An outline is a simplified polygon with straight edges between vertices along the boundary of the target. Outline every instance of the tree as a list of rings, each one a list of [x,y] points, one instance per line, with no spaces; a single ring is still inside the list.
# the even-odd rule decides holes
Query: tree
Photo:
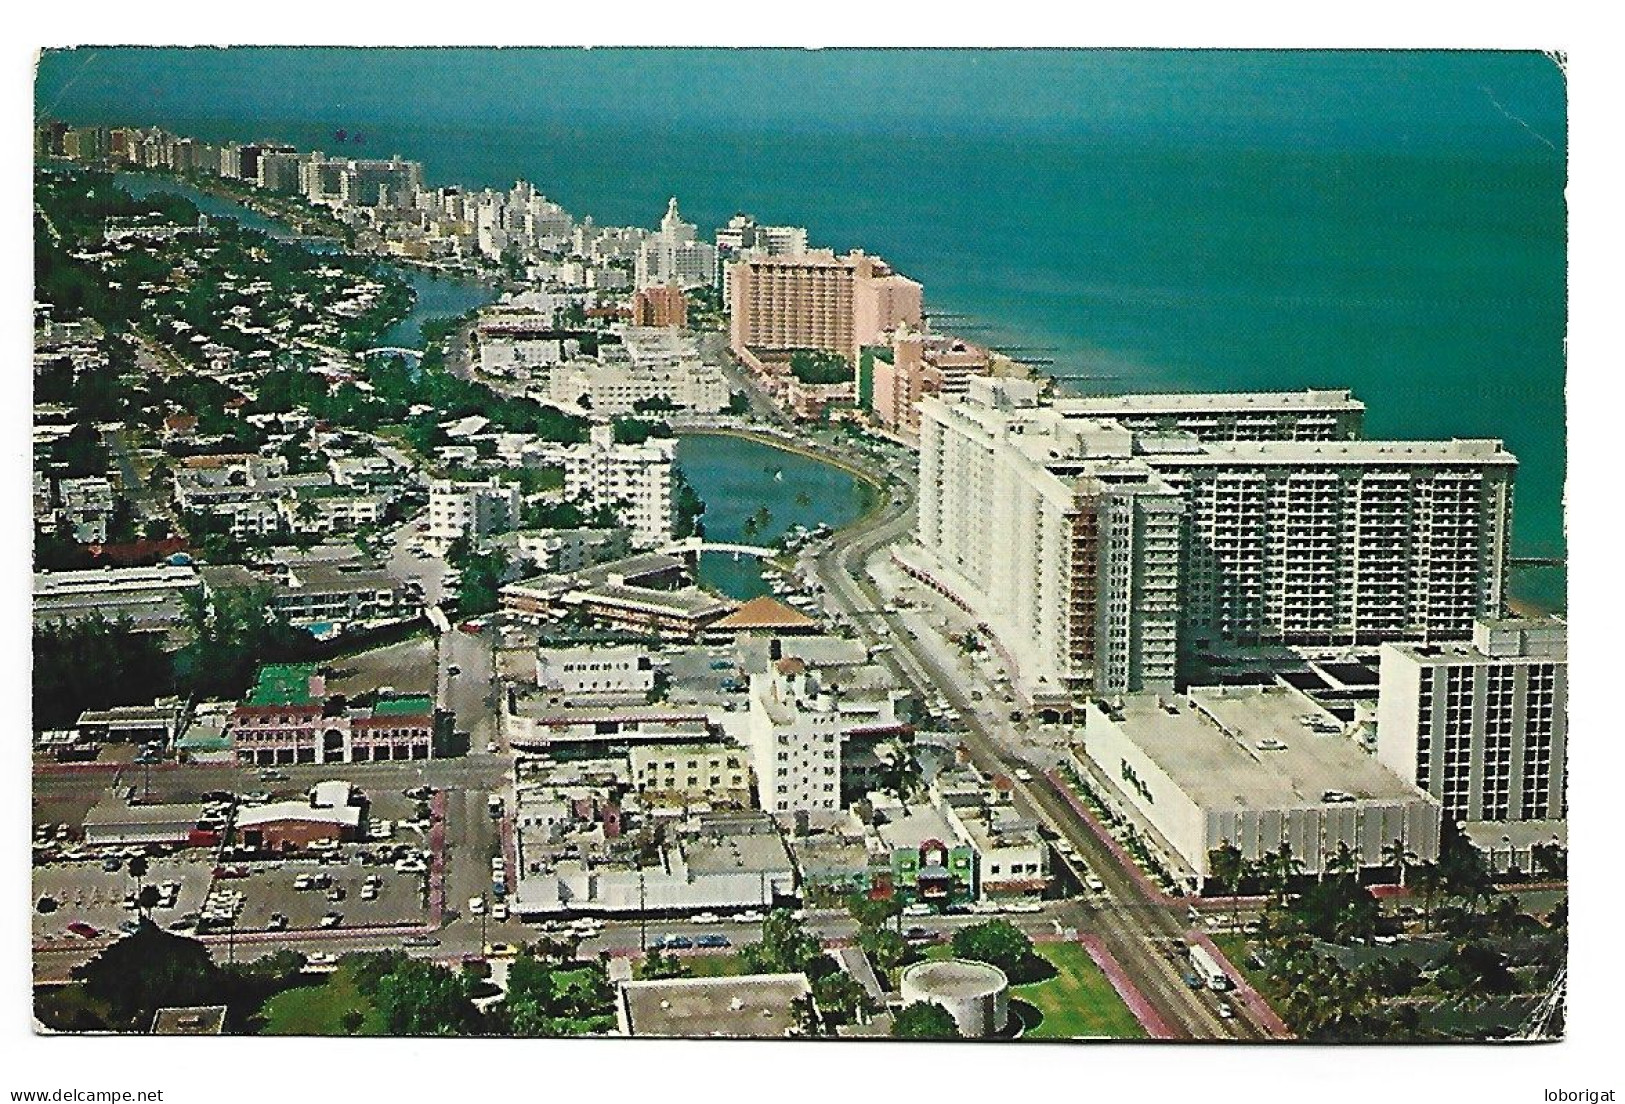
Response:
[[[889,922],[902,916],[904,907],[902,900],[896,897],[874,898],[862,893],[854,893],[847,896],[845,903],[848,912],[858,924],[861,929],[881,929]]]
[[[1533,863],[1553,878],[1560,880],[1567,879],[1567,850],[1561,845],[1554,842],[1537,844],[1532,847],[1532,855]]]
[[[414,959],[407,959],[379,981],[374,1003],[380,1014],[387,1034],[403,1036],[428,1035],[452,1036],[478,1034],[481,1026],[479,1014],[469,999],[467,984],[460,976],[435,963]]]
[[[896,797],[906,810],[908,800],[917,792],[921,784],[921,774],[919,765],[914,753],[911,737],[901,736],[883,742],[876,746],[874,753],[878,766],[878,777],[882,789]]]
[[[961,1038],[957,1023],[949,1012],[940,1005],[929,1002],[915,1002],[905,1006],[895,1014],[891,1031],[893,1038],[920,1040],[949,1040]]]
[[[1009,922],[1001,919],[990,921],[960,929],[952,938],[952,948],[957,957],[986,963],[997,967],[1014,980],[1022,977],[1032,969],[1030,961],[1034,956],[1033,945],[1030,937]]]
[[[865,929],[859,935],[860,945],[869,957],[876,970],[885,973],[902,965],[909,959],[910,949],[905,938],[897,932],[889,929]]]
[[[1402,838],[1397,838],[1383,848],[1382,856],[1385,863],[1394,868],[1398,875],[1400,887],[1405,887],[1408,869],[1417,861],[1418,856],[1406,847]]]
[[[221,971],[201,942],[164,931],[148,919],[142,919],[134,933],[111,944],[91,960],[73,971],[73,976],[83,983],[87,995],[106,1004],[115,1024],[126,1029],[145,1030],[157,1008],[169,1006],[191,1006],[215,1003],[220,995]]]
[[[651,947],[648,952],[641,966],[640,975],[643,980],[657,980],[687,977],[691,975],[691,971],[675,954],[665,953],[658,947]]]
[[[156,907],[161,898],[161,894],[158,888],[152,885],[145,885],[138,892],[137,902],[140,913],[143,918],[150,918],[151,910]]]
[[[145,857],[139,855],[130,859],[128,865],[128,873],[137,883],[137,890],[138,896],[145,887],[145,878],[149,871],[149,862]]]
[[[762,941],[745,945],[740,951],[740,958],[750,973],[805,973],[815,979],[836,969],[835,963],[824,952],[821,944],[788,909],[775,909],[764,919]]]
[[[1416,880],[1423,890],[1424,898],[1424,930],[1431,932],[1435,897],[1443,886],[1444,880],[1438,864],[1432,861],[1418,864]]]
[[[1210,877],[1223,889],[1227,889],[1232,899],[1232,913],[1236,907],[1236,899],[1239,895],[1239,886],[1246,870],[1247,864],[1242,852],[1226,838],[1220,846],[1208,852]]]
[[[842,1024],[851,1024],[871,1009],[872,1003],[864,987],[845,971],[836,970],[817,979],[812,984],[813,996],[822,1019],[829,1028]]]

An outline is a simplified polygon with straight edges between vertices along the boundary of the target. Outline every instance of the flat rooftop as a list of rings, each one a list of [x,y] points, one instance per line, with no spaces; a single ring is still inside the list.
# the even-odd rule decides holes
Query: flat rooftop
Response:
[[[1298,391],[1195,393],[1160,393],[1056,398],[1054,408],[1064,413],[1100,417],[1116,417],[1149,414],[1179,414],[1320,411],[1364,411],[1365,403],[1353,397],[1349,389],[1307,389]]]
[[[157,1035],[222,1035],[227,1013],[227,1005],[216,1006],[172,1007],[160,1008],[156,1011],[150,1033]]]
[[[634,981],[622,983],[620,998],[621,1027],[628,1035],[659,1037],[784,1037],[795,1029],[797,1020],[792,1007],[797,999],[810,995],[811,987],[805,973],[712,978],[692,978],[657,981]]]
[[[244,704],[252,706],[314,705],[316,700],[310,693],[310,679],[316,674],[317,666],[306,664],[271,664],[260,668],[256,682]]]
[[[741,873],[782,873],[793,869],[791,857],[782,839],[777,832],[734,832],[719,836],[694,836],[685,838],[682,845],[683,853],[691,872],[698,875],[715,875]]]
[[[1387,441],[1379,440],[1206,442],[1194,447],[1192,437],[1182,434],[1136,434],[1135,451],[1160,466],[1226,466],[1230,465],[1310,467],[1355,465],[1404,467],[1433,465],[1516,466],[1518,460],[1496,439],[1458,439],[1434,441]]]
[[[1305,723],[1307,716],[1329,720],[1311,700],[1285,687],[1195,689],[1184,695],[1136,694],[1123,699],[1117,728],[1195,802],[1206,808],[1299,808],[1324,806],[1323,794],[1336,790],[1354,796],[1355,803],[1425,801],[1423,793],[1391,772],[1340,732],[1318,732]],[[1099,704],[1090,711],[1088,725],[1103,723],[1107,715]]]

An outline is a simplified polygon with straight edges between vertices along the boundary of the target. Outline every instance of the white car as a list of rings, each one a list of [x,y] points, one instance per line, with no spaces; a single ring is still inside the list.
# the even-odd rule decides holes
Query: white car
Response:
[[[691,917],[691,922],[695,924],[713,924],[720,923],[721,919],[719,915],[713,912],[703,912]]]
[[[509,912],[507,904],[502,901],[497,901],[492,904],[490,912],[491,918],[495,921],[506,921],[509,916]]]
[[[486,910],[486,905],[483,896],[477,896],[469,899],[468,906],[469,914],[475,916],[484,915]]]

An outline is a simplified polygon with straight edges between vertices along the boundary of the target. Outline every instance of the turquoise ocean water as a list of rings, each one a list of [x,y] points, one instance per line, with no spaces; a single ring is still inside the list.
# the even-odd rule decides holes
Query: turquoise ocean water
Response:
[[[68,121],[154,123],[209,139],[274,139],[349,154],[421,159],[430,183],[503,187],[524,176],[573,212],[606,223],[655,224],[671,194],[706,232],[737,210],[808,226],[816,243],[876,251],[922,282],[938,324],[1054,362],[1047,368],[1079,390],[1351,387],[1368,405],[1371,436],[1500,436],[1520,458],[1514,539],[1518,556],[1563,555],[1566,106],[1560,70],[1540,54],[1095,51],[956,52],[139,50],[48,52],[39,67],[36,110]],[[1514,591],[1547,607],[1564,605],[1563,570],[1518,570]]]

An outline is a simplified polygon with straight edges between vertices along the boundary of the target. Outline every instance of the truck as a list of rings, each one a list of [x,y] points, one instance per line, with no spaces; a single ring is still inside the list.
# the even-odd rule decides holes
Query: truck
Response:
[[[1189,958],[1193,973],[1209,989],[1215,991],[1226,991],[1232,986],[1228,975],[1205,947],[1199,944],[1193,943],[1189,947]]]

